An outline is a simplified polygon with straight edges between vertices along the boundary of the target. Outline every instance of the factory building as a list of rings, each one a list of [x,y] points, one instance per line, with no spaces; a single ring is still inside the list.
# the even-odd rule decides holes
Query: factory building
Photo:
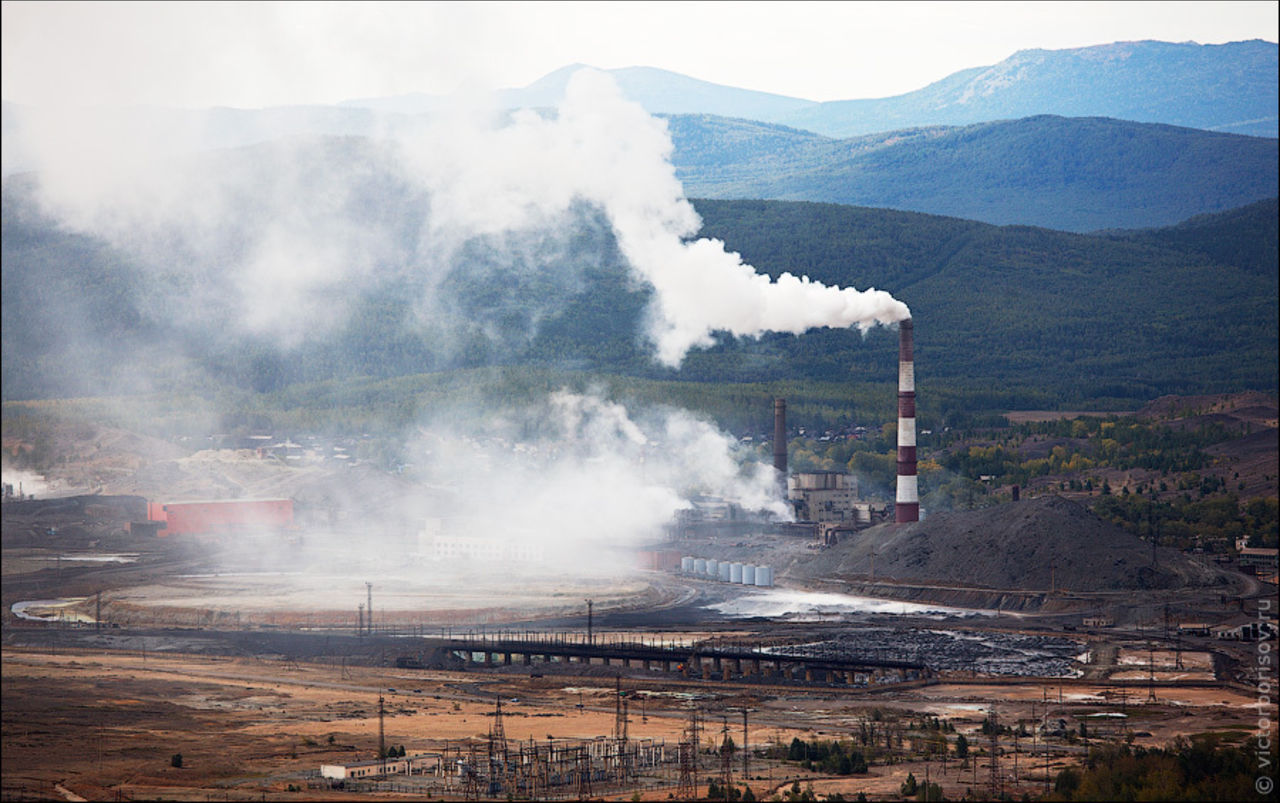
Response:
[[[214,535],[254,529],[290,529],[293,524],[293,501],[289,499],[267,499],[263,500],[220,500],[147,503],[147,520],[161,524],[156,532],[159,536],[182,535]]]
[[[838,523],[861,529],[876,523],[883,517],[881,507],[860,500],[857,479],[853,476],[845,473],[832,471],[814,471],[810,472],[798,472],[788,479],[788,498],[798,520],[822,524]]]
[[[545,550],[542,543],[513,531],[508,538],[499,538],[470,534],[480,530],[481,524],[464,518],[452,519],[431,518],[426,520],[418,536],[418,553],[435,560],[455,562],[460,561],[538,563],[546,561]]]
[[[429,753],[400,758],[390,758],[383,760],[369,760],[346,764],[322,764],[320,768],[321,777],[333,780],[340,780],[369,778],[392,774],[405,775],[436,774],[440,773],[442,757],[439,753]]]

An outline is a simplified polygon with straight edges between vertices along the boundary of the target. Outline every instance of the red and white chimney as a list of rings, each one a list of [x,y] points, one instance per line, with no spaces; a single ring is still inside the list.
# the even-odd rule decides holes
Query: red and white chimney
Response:
[[[913,321],[909,318],[899,322],[900,336],[900,354],[898,405],[897,489],[896,493],[895,520],[899,524],[919,521],[918,479],[917,473],[914,367],[913,352]]]

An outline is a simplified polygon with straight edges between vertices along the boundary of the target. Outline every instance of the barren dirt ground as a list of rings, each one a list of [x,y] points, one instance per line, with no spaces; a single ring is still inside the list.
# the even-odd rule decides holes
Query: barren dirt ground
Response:
[[[493,719],[494,701],[501,697],[507,739],[590,738],[612,733],[615,715],[612,678],[543,677],[332,666],[278,661],[128,653],[53,652],[9,647],[3,651],[3,772],[6,797],[75,795],[89,799],[269,799],[352,798],[352,792],[305,787],[305,776],[324,764],[373,759],[378,744],[378,693],[385,694],[385,741],[415,752],[441,748],[446,740],[486,737]],[[629,736],[678,742],[687,723],[686,702],[694,697],[708,712],[704,732],[719,739],[723,726],[740,741],[741,707],[752,710],[751,744],[790,743],[791,738],[848,738],[857,721],[878,711],[911,716],[926,713],[950,719],[961,732],[973,732],[995,700],[1005,721],[1030,718],[1032,704],[1068,715],[1120,709],[1102,688],[1071,686],[1058,706],[1055,688],[1034,684],[941,684],[922,688],[857,694],[805,689],[769,689],[684,683],[663,679],[623,679],[624,688],[641,693],[630,703]],[[1165,743],[1177,734],[1214,730],[1245,735],[1256,712],[1246,695],[1225,689],[1160,689],[1158,703],[1127,699],[1127,727],[1139,733],[1138,743]],[[757,761],[753,772],[752,789],[760,798],[797,780],[822,794],[865,792],[871,799],[893,797],[908,773],[942,783],[949,798],[959,798],[971,783],[984,790],[990,781],[990,768],[969,769],[916,762],[873,767],[867,776],[827,778],[789,766]],[[1037,790],[1044,780],[1044,761],[1022,753],[1017,789]],[[644,799],[667,799],[671,786],[644,791]],[[1063,744],[1065,760],[1072,761],[1079,748]],[[719,764],[709,755],[703,777]],[[1063,765],[1056,756],[1049,765],[1051,775]],[[171,757],[181,753],[182,768],[171,767]]]

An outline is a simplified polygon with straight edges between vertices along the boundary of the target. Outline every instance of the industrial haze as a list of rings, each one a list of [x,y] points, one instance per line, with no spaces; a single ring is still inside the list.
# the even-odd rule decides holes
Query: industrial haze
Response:
[[[432,351],[468,365],[477,352],[515,353],[587,286],[589,273],[616,259],[646,299],[642,330],[631,333],[656,364],[678,369],[690,350],[714,345],[716,332],[751,338],[770,332],[802,334],[816,327],[868,329],[909,319],[908,306],[882,290],[844,287],[792,275],[774,260],[760,273],[716,239],[696,239],[702,223],[677,178],[667,124],[623,97],[608,75],[584,69],[574,74],[556,114],[488,112],[459,107],[365,139],[296,139],[200,156],[155,159],[166,143],[137,137],[137,128],[98,125],[89,136],[65,119],[47,119],[26,153],[40,169],[5,182],[28,187],[41,215],[66,231],[106,243],[144,272],[141,338],[107,368],[86,362],[76,372],[104,377],[100,396],[128,396],[133,406],[151,390],[172,391],[192,373],[190,354],[208,349],[208,340],[269,344],[281,353],[339,332],[358,308],[407,307],[401,326],[430,333]],[[496,538],[538,545],[544,558],[559,565],[604,566],[619,554],[609,550],[656,540],[667,523],[699,493],[714,494],[746,509],[785,519],[772,471],[707,422],[676,409],[628,410],[608,399],[607,389],[585,394],[553,390],[545,400],[525,408],[494,399],[477,408],[461,403],[430,410],[405,428],[404,464],[421,484],[366,519],[368,532],[382,531],[381,521],[449,521]],[[337,533],[309,532],[307,542],[327,553],[351,546],[346,528]],[[88,310],[66,309],[59,316],[63,339],[76,341],[74,331]],[[206,410],[211,432],[224,413],[213,400]],[[426,528],[413,549],[430,552]]]
[[[412,135],[389,137],[365,161],[348,160],[340,142],[273,149],[271,166],[215,153],[206,164],[151,160],[148,143],[97,132],[99,150],[81,149],[79,136],[49,136],[33,183],[42,213],[70,231],[104,240],[146,270],[156,303],[141,307],[157,326],[175,321],[192,337],[248,335],[287,348],[327,334],[345,321],[353,303],[365,293],[409,294],[414,313],[406,324],[428,327],[443,352],[510,348],[583,284],[576,223],[584,217],[605,222],[635,281],[651,291],[643,338],[657,362],[677,368],[690,348],[712,344],[713,330],[751,337],[770,331],[801,333],[818,326],[868,328],[905,319],[908,307],[883,291],[832,287],[784,273],[776,279],[758,273],[715,240],[693,239],[701,224],[675,177],[666,125],[620,96],[610,77],[586,70],[576,75],[554,120],[523,112],[501,126],[464,114],[442,118]],[[596,393],[554,392],[531,408],[447,406],[430,411],[404,434],[406,465],[421,485],[353,529],[309,531],[302,542],[331,560],[335,549],[368,555],[364,535],[383,531],[383,522],[443,520],[443,536],[458,528],[533,549],[542,562],[583,570],[608,565],[619,548],[653,541],[695,494],[705,493],[775,518],[787,519],[772,469],[740,455],[737,440],[677,408],[630,411]],[[180,341],[142,343],[141,360],[119,359],[102,394],[144,395],[165,372],[140,363],[186,366]],[[476,267],[499,285],[518,289],[478,314],[457,307],[453,286],[471,279],[457,274]],[[406,545],[398,541],[374,552],[397,565]],[[256,542],[248,550],[263,567],[281,560]],[[400,214],[388,220],[370,213],[391,203]],[[61,317],[70,331],[79,317],[70,309]],[[418,546],[430,553],[430,528]]]

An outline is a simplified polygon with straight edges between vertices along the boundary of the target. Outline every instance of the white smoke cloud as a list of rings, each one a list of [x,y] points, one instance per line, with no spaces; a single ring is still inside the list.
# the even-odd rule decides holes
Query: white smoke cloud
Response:
[[[677,367],[691,348],[711,345],[714,331],[754,337],[770,331],[800,333],[815,327],[869,327],[909,318],[908,307],[883,291],[832,287],[786,273],[771,281],[715,239],[692,239],[702,226],[670,163],[673,147],[665,123],[624,98],[609,75],[585,68],[574,74],[554,117],[526,110],[509,116],[463,107],[385,130],[369,161],[357,163],[339,146],[305,146],[301,140],[282,140],[269,154],[277,166],[267,179],[253,162],[222,156],[202,169],[185,168],[170,156],[186,143],[196,148],[207,134],[184,118],[182,126],[160,114],[145,119],[98,110],[87,117],[25,109],[11,137],[38,168],[44,207],[73,229],[96,233],[165,274],[215,273],[218,279],[195,285],[192,303],[232,306],[238,327],[292,345],[345,319],[350,292],[400,270],[412,272],[429,295],[451,268],[455,251],[473,238],[559,227],[575,203],[602,209],[632,272],[653,288],[647,335],[661,364]],[[429,212],[411,254],[388,244],[399,232],[360,224],[355,213],[368,202],[370,176],[380,170],[394,176],[405,193],[429,198]],[[226,246],[228,221],[236,221],[237,246]],[[439,299],[424,298],[423,308],[438,308]]]
[[[486,419],[483,433],[466,431],[455,419],[425,428],[410,452],[423,468],[426,486],[448,490],[446,503],[424,509],[426,516],[465,517],[467,531],[538,546],[554,562],[581,560],[586,556],[661,541],[664,527],[699,494],[715,496],[749,510],[788,520],[791,514],[779,496],[773,468],[742,458],[736,441],[706,421],[676,409],[653,410],[638,415],[596,393],[581,394],[562,390],[551,394],[544,405],[510,415],[504,420]],[[541,432],[520,436],[533,422]]]
[[[18,495],[42,498],[51,492],[52,486],[41,474],[25,469],[21,469],[10,465],[6,454],[6,458],[0,466],[0,474],[3,484],[11,486],[13,494]]]
[[[690,348],[712,345],[712,333],[720,329],[741,336],[757,336],[770,331],[800,334],[813,327],[867,327],[897,322],[910,316],[907,306],[884,291],[832,287],[784,272],[776,281],[758,273],[716,239],[689,240],[701,227],[701,220],[684,195],[671,161],[673,146],[664,122],[649,115],[639,104],[624,99],[611,76],[585,68],[572,76],[557,115],[549,119],[528,111],[516,114],[511,124],[463,139],[444,129],[402,146],[434,192],[432,229],[439,232],[483,234],[530,226],[560,216],[574,201],[585,200],[603,209],[633,270],[656,290],[649,334],[662,364],[678,366]]]

